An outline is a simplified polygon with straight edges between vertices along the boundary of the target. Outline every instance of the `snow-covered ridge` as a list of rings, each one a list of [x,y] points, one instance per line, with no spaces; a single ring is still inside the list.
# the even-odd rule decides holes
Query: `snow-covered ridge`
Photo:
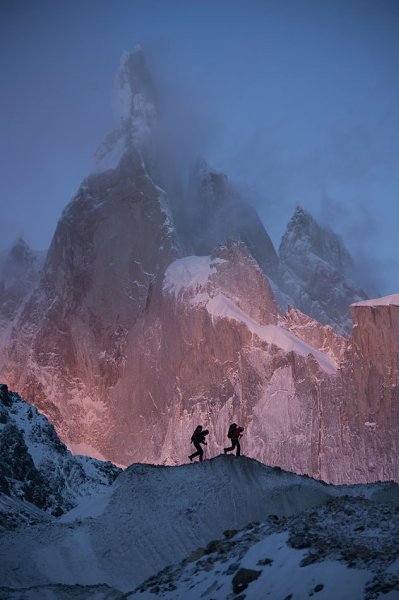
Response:
[[[252,334],[257,335],[261,340],[278,347],[287,352],[293,351],[302,356],[313,355],[323,370],[329,374],[335,374],[338,367],[334,358],[301,340],[287,329],[278,325],[263,325],[259,323],[238,306],[233,300],[218,290],[217,282],[212,288],[210,280],[217,274],[217,265],[228,262],[223,259],[216,259],[210,256],[190,256],[174,261],[166,270],[163,287],[164,291],[177,297],[181,297],[188,293],[188,302],[192,305],[200,305],[205,307],[207,311],[213,318],[228,319],[244,324]]]
[[[366,306],[372,307],[392,305],[399,306],[399,293],[395,294],[389,295],[383,297],[372,299],[362,301],[351,304],[351,307]]]

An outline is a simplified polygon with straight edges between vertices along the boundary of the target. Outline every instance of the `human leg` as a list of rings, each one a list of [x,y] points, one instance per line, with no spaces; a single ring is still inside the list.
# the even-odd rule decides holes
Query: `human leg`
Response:
[[[228,448],[225,448],[224,451],[225,454],[235,449],[238,442],[238,440],[236,439],[232,439],[232,446]]]
[[[236,452],[236,456],[240,456],[240,443],[238,439],[234,441],[236,442],[236,447],[237,448]]]
[[[197,456],[199,456],[199,460],[202,461],[203,457],[203,450],[200,444],[194,443],[194,445],[197,451],[189,456],[190,461],[191,461]]]

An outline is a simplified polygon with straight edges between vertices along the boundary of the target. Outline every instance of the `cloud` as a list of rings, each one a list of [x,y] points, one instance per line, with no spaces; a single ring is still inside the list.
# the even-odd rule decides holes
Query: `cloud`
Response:
[[[348,248],[354,261],[354,271],[352,275],[354,281],[364,289],[369,296],[382,295],[390,277],[390,271],[395,268],[395,261],[383,260],[377,256],[375,250],[379,244],[381,231],[381,224],[374,214],[367,205],[361,204],[355,206],[336,199],[324,191],[320,198],[320,221],[339,233],[344,243]]]

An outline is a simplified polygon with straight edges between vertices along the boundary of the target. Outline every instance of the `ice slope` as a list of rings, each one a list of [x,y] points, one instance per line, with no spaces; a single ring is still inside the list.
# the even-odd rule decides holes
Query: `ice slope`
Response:
[[[130,467],[119,476],[109,491],[94,497],[91,504],[86,500],[70,512],[51,524],[40,524],[3,534],[0,540],[0,576],[3,586],[16,589],[59,584],[65,586],[106,584],[115,590],[131,591],[145,580],[167,566],[180,561],[193,551],[222,536],[226,529],[239,529],[254,521],[265,522],[269,520],[283,523],[285,518],[301,514],[306,509],[314,510],[334,498],[347,494],[355,496],[371,495],[377,492],[388,497],[390,491],[389,484],[370,486],[336,487],[271,468],[245,457],[221,456],[211,460],[178,467],[166,467],[136,464]]]

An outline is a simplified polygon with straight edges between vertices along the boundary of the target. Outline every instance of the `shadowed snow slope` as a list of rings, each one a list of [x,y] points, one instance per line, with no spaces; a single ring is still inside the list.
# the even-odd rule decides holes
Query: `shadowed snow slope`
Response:
[[[42,511],[57,517],[73,508],[80,498],[94,494],[112,483],[121,470],[110,462],[103,462],[84,456],[75,456],[62,444],[48,419],[16,394],[8,391],[6,384],[0,384],[0,528],[12,528],[21,521],[35,522]]]
[[[253,521],[266,521],[272,513],[278,519],[294,516],[307,509],[315,509],[340,495],[371,496],[379,493],[383,501],[398,490],[390,484],[376,484],[367,486],[333,487],[310,479],[267,467],[246,457],[220,456],[208,461],[175,467],[134,464],[121,474],[105,493],[94,495],[90,503],[87,498],[74,509],[56,521],[21,528],[12,533],[5,533],[0,540],[0,562],[2,585],[15,589],[33,586],[66,585],[91,585],[106,584],[117,590],[128,591],[170,564],[177,563],[194,550],[221,536],[226,529],[241,528]]]

